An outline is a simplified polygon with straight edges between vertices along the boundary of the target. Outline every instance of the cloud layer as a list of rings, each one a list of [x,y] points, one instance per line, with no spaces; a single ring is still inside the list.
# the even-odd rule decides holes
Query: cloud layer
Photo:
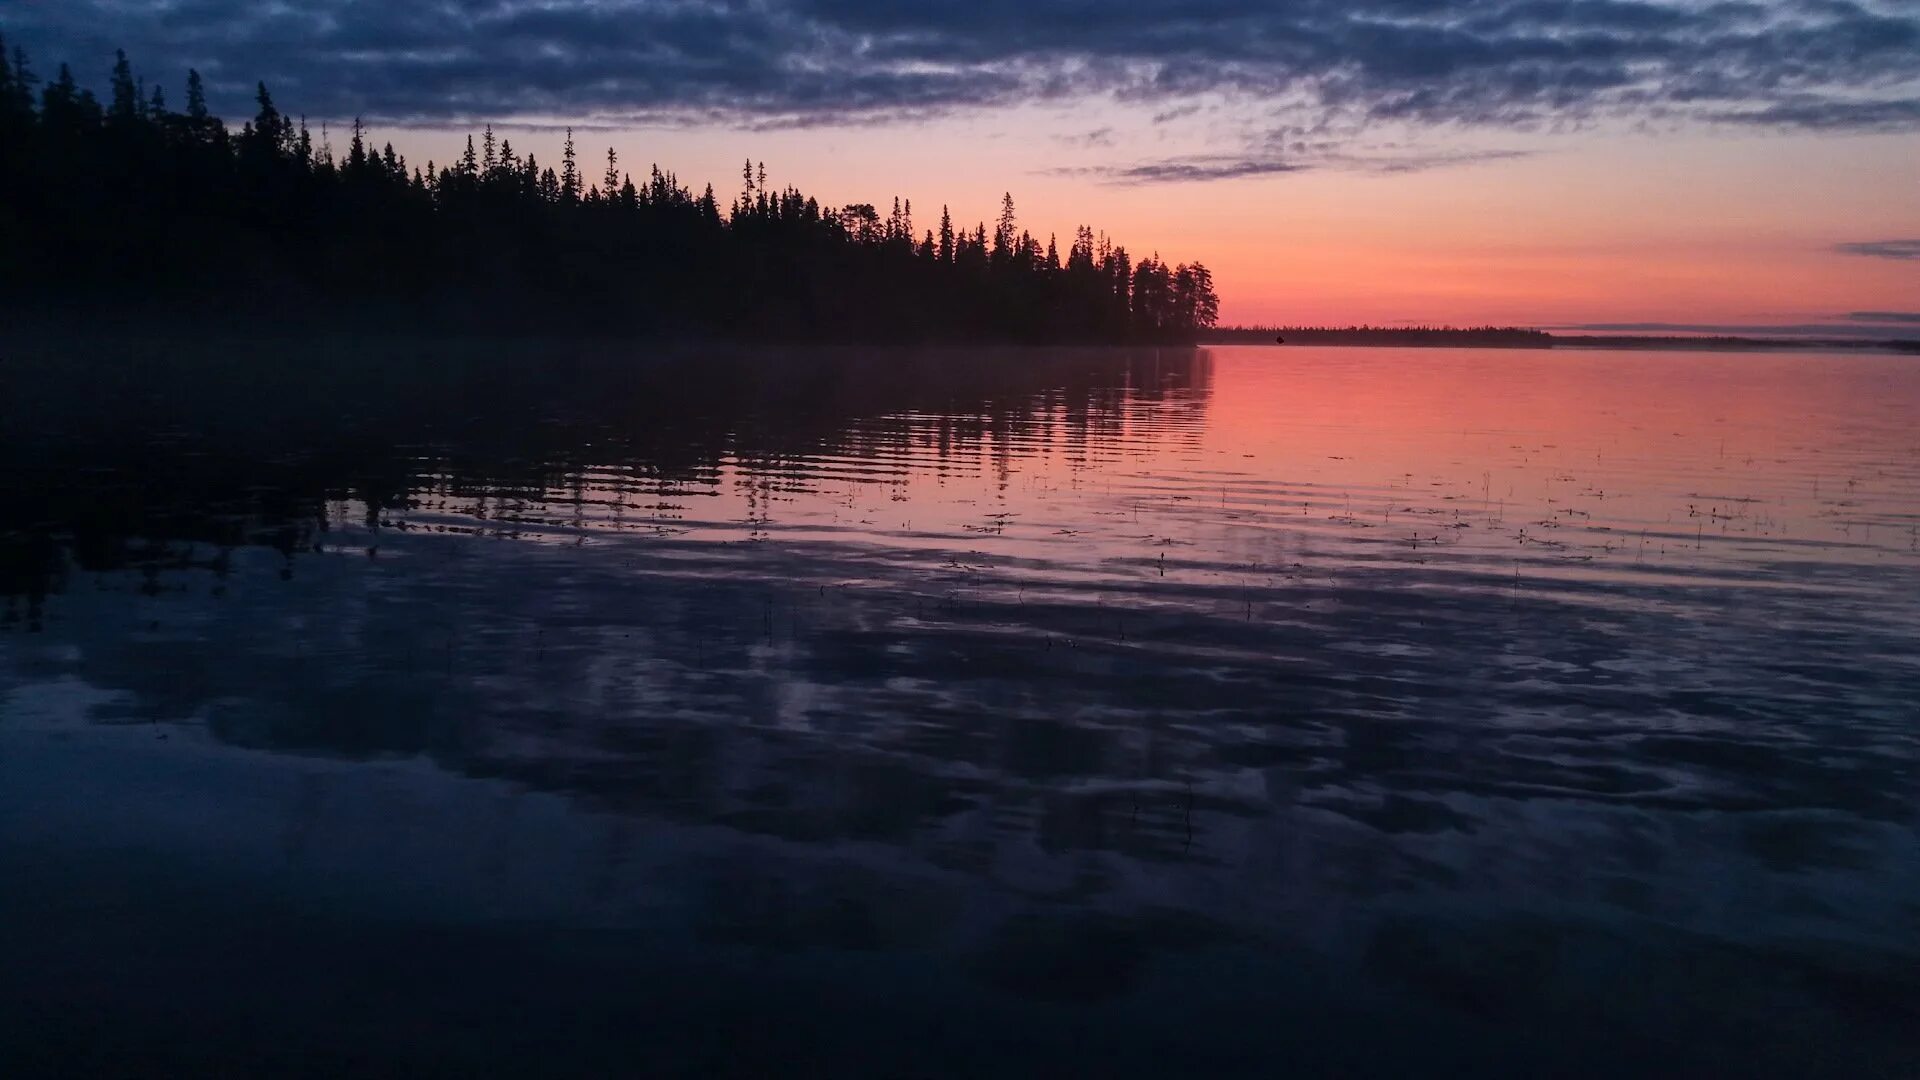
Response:
[[[1223,180],[1329,169],[1382,174],[1421,172],[1443,167],[1530,157],[1530,151],[1500,149],[1478,150],[1428,150],[1391,144],[1346,148],[1338,140],[1323,140],[1246,154],[1206,154],[1114,165],[1065,166],[1049,170],[1052,174],[1079,177],[1113,185],[1126,186],[1172,182]]]
[[[1179,115],[1184,104],[1204,95],[1249,105],[1299,129],[1347,129],[1379,122],[1531,128],[1606,119],[1658,123],[1711,122],[1781,129],[1920,130],[1920,6],[1907,0],[995,0],[444,0],[431,3],[331,0],[263,4],[250,0],[65,0],[11,5],[0,13],[0,29],[35,53],[43,71],[62,58],[104,73],[114,46],[125,46],[148,76],[172,85],[189,64],[210,77],[224,109],[244,113],[253,78],[265,78],[289,106],[312,114],[431,124],[514,117],[798,124],[868,122],[960,109],[1107,96]],[[1276,171],[1281,163],[1260,157],[1257,171]]]
[[[1868,257],[1904,261],[1920,260],[1920,239],[1896,239],[1888,240],[1844,243],[1836,246],[1839,253]]]

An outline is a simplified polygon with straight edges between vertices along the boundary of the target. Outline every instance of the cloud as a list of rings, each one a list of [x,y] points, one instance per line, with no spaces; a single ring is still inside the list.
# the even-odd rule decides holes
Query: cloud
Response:
[[[1797,100],[1783,101],[1755,108],[1721,112],[1714,117],[1725,123],[1759,127],[1849,131],[1898,130],[1920,127],[1920,98],[1859,102],[1804,98]]]
[[[1175,182],[1208,181],[1286,174],[1305,170],[1311,166],[1268,159],[1202,155],[1190,158],[1152,161],[1129,165],[1068,167],[1053,170],[1054,174],[1080,176],[1118,185],[1132,185]]]
[[[1291,110],[1301,126],[1381,123],[1527,128],[1611,119],[1805,130],[1920,130],[1920,9],[1908,0],[1096,0],[516,0],[443,0],[430,4],[332,0],[263,4],[248,0],[63,0],[5,6],[0,30],[35,53],[42,71],[69,58],[83,74],[105,72],[114,46],[125,46],[149,79],[173,84],[189,65],[201,68],[225,112],[246,114],[254,78],[266,79],[286,107],[318,116],[364,116],[387,123],[446,124],[484,120],[776,124],[883,122],[960,110],[1103,96],[1147,105],[1164,124],[1184,120],[1197,97]]]
[[[1845,254],[1903,261],[1920,260],[1920,239],[1901,239],[1844,243],[1836,245],[1836,251]]]
[[[1868,311],[1848,313],[1847,318],[1856,322],[1888,324],[1907,324],[1920,325],[1920,312],[1903,312]]]
[[[1391,174],[1418,172],[1459,165],[1518,159],[1533,156],[1532,151],[1490,149],[1488,150],[1415,152],[1389,156],[1343,156],[1334,160],[1346,162],[1349,168]]]
[[[1060,135],[1054,136],[1055,141],[1070,147],[1085,149],[1111,147],[1115,142],[1115,130],[1110,126],[1103,127],[1075,135]]]
[[[1119,186],[1165,183],[1218,181],[1332,169],[1383,174],[1400,174],[1474,163],[1530,157],[1529,151],[1505,150],[1433,151],[1389,149],[1346,152],[1337,150],[1338,142],[1325,141],[1314,143],[1295,143],[1285,157],[1278,153],[1258,156],[1200,155],[1115,165],[1071,166],[1048,170],[1049,174],[1079,177]]]

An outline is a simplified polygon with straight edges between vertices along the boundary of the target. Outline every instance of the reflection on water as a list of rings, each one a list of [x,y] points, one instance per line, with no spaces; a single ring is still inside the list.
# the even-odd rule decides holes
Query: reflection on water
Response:
[[[1401,1071],[1408,1068],[1612,1073],[1625,1068],[1904,1075],[1920,1064],[1920,366],[1895,357],[1246,350],[699,358],[639,367],[603,356],[550,361],[541,379],[383,355],[298,376],[313,360],[250,357],[209,401],[162,361],[145,374],[14,380],[0,444],[0,845],[1,1044],[39,1068],[154,1061],[324,1070],[372,1060],[465,1068],[861,1073]]]

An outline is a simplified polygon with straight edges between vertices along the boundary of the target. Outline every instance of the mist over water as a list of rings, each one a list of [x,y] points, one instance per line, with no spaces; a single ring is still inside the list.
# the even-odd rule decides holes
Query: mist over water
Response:
[[[568,357],[544,380],[392,350],[351,359],[272,355],[89,369],[44,381],[7,369],[0,458],[0,972],[0,1060],[107,1072],[137,1061],[323,1071],[380,1061],[430,1069],[938,1075],[1316,1072],[1726,1070],[1747,1074],[1911,1075],[1920,1047],[1920,364],[1897,356],[1283,348]]]

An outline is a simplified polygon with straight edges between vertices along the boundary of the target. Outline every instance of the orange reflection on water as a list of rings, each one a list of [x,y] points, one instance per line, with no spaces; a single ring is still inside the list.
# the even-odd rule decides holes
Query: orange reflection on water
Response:
[[[669,482],[634,477],[617,466],[587,472],[571,523],[592,533],[648,536],[671,547],[740,542],[829,545],[879,580],[920,579],[935,593],[1127,588],[1144,582],[1176,602],[1182,587],[1206,588],[1281,571],[1296,578],[1399,567],[1432,585],[1485,590],[1520,577],[1534,587],[1691,581],[1805,587],[1779,568],[1920,558],[1919,368],[1898,356],[1232,347],[1200,351],[1166,350],[1122,385],[1017,395],[966,409],[869,416],[806,447],[725,455],[712,472]]]

